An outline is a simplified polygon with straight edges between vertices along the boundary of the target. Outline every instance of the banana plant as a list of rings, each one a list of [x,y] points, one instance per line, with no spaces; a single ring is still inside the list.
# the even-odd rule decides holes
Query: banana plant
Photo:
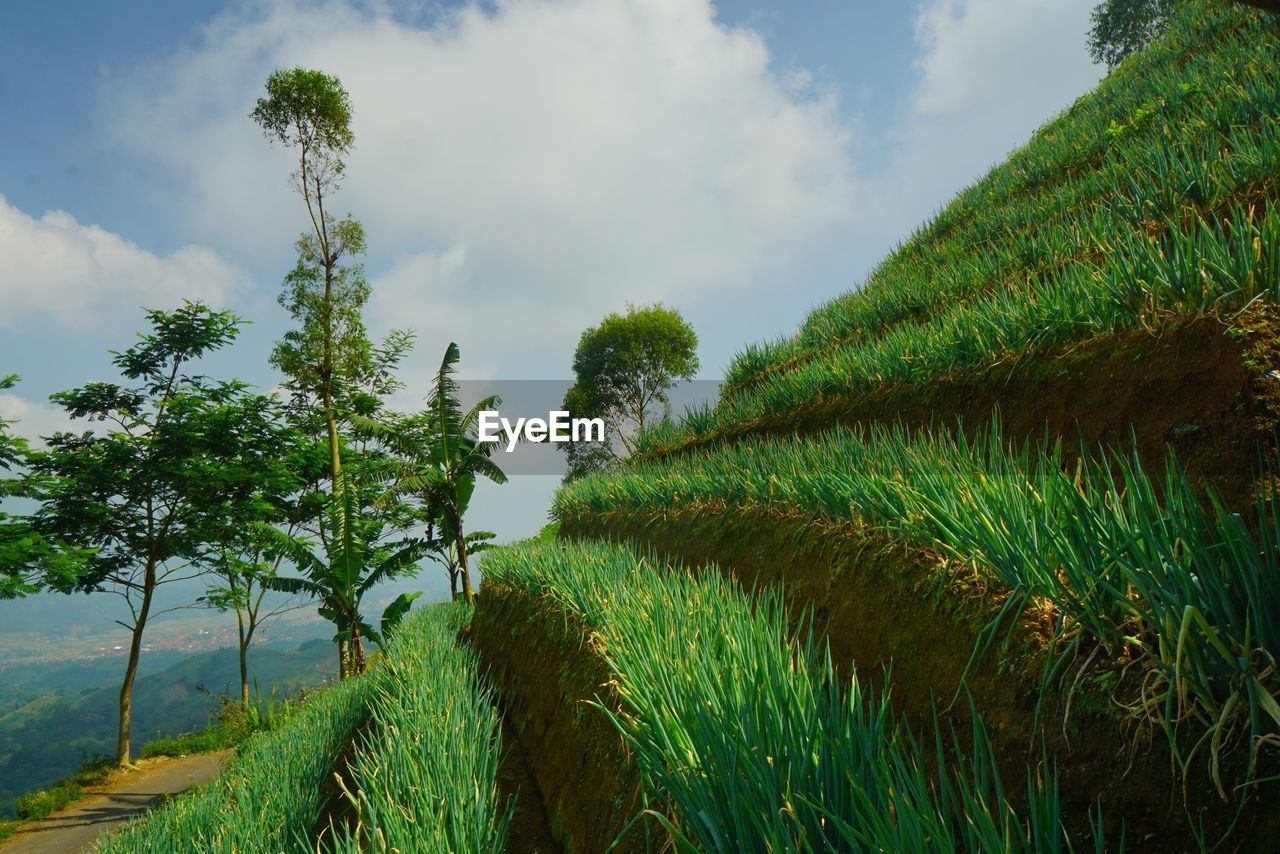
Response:
[[[345,677],[363,672],[365,661],[362,639],[367,638],[380,645],[408,611],[411,603],[420,593],[403,593],[387,607],[381,622],[381,631],[376,630],[361,614],[361,602],[368,591],[381,582],[412,573],[426,546],[420,538],[405,538],[390,544],[382,542],[384,526],[363,516],[357,491],[341,472],[334,482],[333,499],[326,511],[327,533],[321,551],[314,551],[312,541],[266,526],[262,529],[303,575],[271,578],[267,582],[273,590],[309,596],[320,601],[319,614],[337,628],[334,639],[339,648],[340,676]]]
[[[506,474],[490,458],[497,444],[478,440],[479,412],[498,408],[502,399],[495,395],[484,398],[464,413],[459,398],[459,389],[454,376],[461,353],[456,343],[450,343],[443,357],[425,410],[389,426],[367,418],[352,419],[358,427],[376,436],[395,452],[396,460],[388,462],[380,471],[393,482],[382,501],[404,498],[416,498],[426,525],[427,546],[449,570],[456,597],[456,582],[461,581],[461,596],[468,601],[474,598],[468,557],[493,535],[466,534],[464,520],[479,476],[498,484],[507,483]]]

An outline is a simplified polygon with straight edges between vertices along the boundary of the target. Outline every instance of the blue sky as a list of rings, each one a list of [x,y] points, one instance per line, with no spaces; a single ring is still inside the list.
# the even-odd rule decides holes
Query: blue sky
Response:
[[[1089,4],[1078,0],[581,0],[514,0],[486,4],[99,2],[5,5],[0,14],[0,89],[8,116],[0,143],[0,252],[10,261],[0,281],[0,374],[18,372],[24,382],[0,400],[0,416],[20,419],[20,431],[41,434],[63,425],[46,395],[109,374],[106,350],[127,345],[146,307],[197,297],[239,310],[255,322],[234,350],[219,357],[214,368],[272,387],[266,354],[288,321],[274,302],[303,213],[287,186],[288,161],[262,139],[247,117],[266,72],[301,63],[338,73],[353,93],[357,139],[340,205],[363,220],[370,234],[371,330],[411,326],[421,335],[400,403],[411,407],[427,392],[426,377],[450,339],[461,343],[465,378],[565,378],[579,331],[627,302],[664,301],[679,308],[700,333],[705,377],[717,378],[734,351],[751,341],[791,332],[813,305],[857,285],[870,267],[928,215],[1101,77],[1083,49]],[[475,523],[510,538],[538,528],[555,479],[526,477],[479,495]]]

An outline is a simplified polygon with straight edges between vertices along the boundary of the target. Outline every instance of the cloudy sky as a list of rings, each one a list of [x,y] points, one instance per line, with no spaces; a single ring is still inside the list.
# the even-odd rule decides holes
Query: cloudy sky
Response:
[[[372,332],[412,326],[420,343],[404,374],[409,405],[427,393],[427,375],[450,339],[461,344],[464,379],[565,379],[580,330],[626,304],[661,300],[681,310],[698,331],[705,377],[714,379],[744,343],[791,331],[813,305],[857,285],[870,267],[923,219],[1092,85],[1101,75],[1083,47],[1090,2],[1072,0],[501,0],[497,2],[82,2],[4,5],[0,13],[0,89],[6,109],[0,151],[0,374],[21,373],[23,382],[0,400],[0,417],[19,418],[21,432],[38,435],[63,426],[46,395],[111,373],[106,350],[128,345],[146,307],[169,307],[191,297],[238,310],[254,324],[215,368],[271,388],[278,381],[265,362],[271,343],[288,325],[275,299],[306,215],[288,186],[289,157],[268,144],[247,115],[271,69],[300,65],[337,73],[352,94],[356,143],[338,205],[368,228]],[[542,522],[555,478],[527,476],[480,495],[475,523],[509,538],[533,532]]]

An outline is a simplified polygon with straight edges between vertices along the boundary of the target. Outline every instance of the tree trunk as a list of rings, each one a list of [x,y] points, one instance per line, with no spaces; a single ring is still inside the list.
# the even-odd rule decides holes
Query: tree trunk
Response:
[[[461,579],[463,596],[466,601],[470,602],[474,600],[474,593],[472,588],[467,560],[467,552],[465,542],[465,538],[461,533],[461,524],[456,526],[459,533],[457,540],[459,563],[459,574]]]
[[[358,629],[354,629],[352,635],[350,647],[350,663],[351,669],[349,675],[358,675],[364,672],[365,666],[365,657],[361,638]]]
[[[457,601],[459,597],[458,584],[458,569],[455,567],[448,567],[448,572],[451,590],[451,598],[453,601]]]
[[[249,697],[247,655],[251,634],[246,635],[243,616],[237,609],[237,617],[239,636],[239,659],[241,698],[242,707],[247,710],[249,703]]]
[[[117,764],[123,766],[131,765],[131,706],[132,692],[140,658],[141,645],[155,586],[155,563],[149,563],[145,572],[142,603],[137,615],[132,632],[128,661],[119,697],[119,721],[117,755]]]
[[[349,644],[346,638],[341,638],[338,640],[339,668],[339,677],[344,679],[348,675],[349,669]]]

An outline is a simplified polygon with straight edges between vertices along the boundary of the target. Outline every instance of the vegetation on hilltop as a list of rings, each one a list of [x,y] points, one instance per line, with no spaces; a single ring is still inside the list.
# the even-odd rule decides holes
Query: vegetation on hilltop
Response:
[[[763,423],[784,421],[833,399],[862,397],[890,385],[927,382],[961,368],[988,366],[1037,353],[1052,353],[1100,334],[1133,328],[1157,330],[1171,318],[1208,314],[1229,319],[1254,300],[1280,301],[1280,221],[1275,205],[1280,169],[1280,95],[1272,71],[1280,62],[1280,19],[1204,1],[1181,6],[1166,36],[1129,61],[980,181],[965,191],[875,269],[863,287],[814,310],[794,337],[750,347],[730,364],[719,405],[687,413],[682,422],[659,425],[642,437],[641,453],[659,454]]]

